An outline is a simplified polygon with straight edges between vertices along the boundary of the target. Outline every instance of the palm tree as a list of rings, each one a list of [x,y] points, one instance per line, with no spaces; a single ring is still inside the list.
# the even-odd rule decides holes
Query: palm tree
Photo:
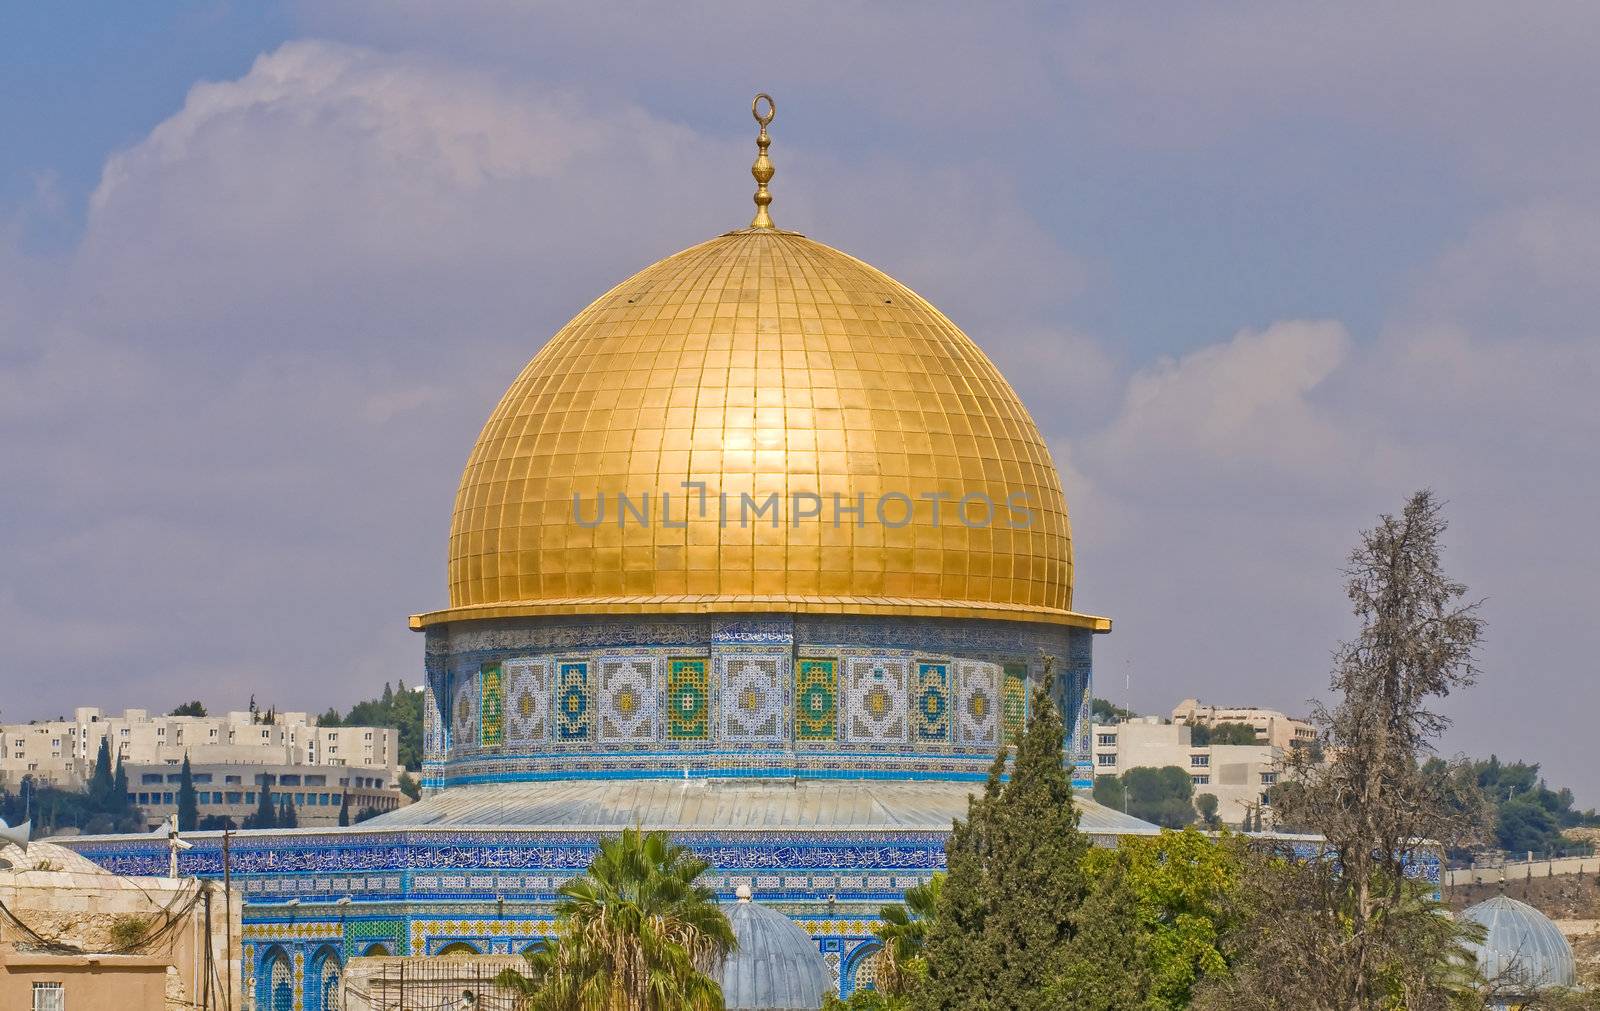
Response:
[[[911,977],[919,971],[915,961],[919,958],[926,935],[936,911],[939,896],[945,876],[942,872],[936,874],[926,883],[912,887],[905,893],[905,904],[884,906],[880,911],[880,922],[873,932],[882,944],[876,969],[875,984],[886,995],[896,996],[905,993]]]
[[[556,908],[556,938],[551,946],[528,954],[528,975],[506,969],[497,981],[530,999],[530,1006],[557,1011],[723,1011],[721,987],[710,973],[735,947],[734,935],[711,890],[696,883],[710,866],[662,833],[632,829],[600,842],[600,851],[586,872],[563,885]]]

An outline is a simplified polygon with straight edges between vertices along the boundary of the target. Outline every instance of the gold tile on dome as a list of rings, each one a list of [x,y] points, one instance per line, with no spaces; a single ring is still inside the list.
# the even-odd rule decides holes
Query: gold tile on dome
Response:
[[[449,565],[450,610],[417,617],[418,627],[459,614],[601,606],[623,613],[660,612],[676,605],[640,601],[688,593],[703,597],[695,606],[734,609],[751,593],[775,597],[781,607],[804,611],[824,592],[832,609],[874,613],[885,594],[916,598],[930,612],[1097,624],[1071,612],[1071,548],[1066,504],[1046,445],[1015,393],[979,348],[946,318],[892,278],[838,251],[793,233],[758,228],[724,235],[648,267],[578,314],[529,363],[492,414],[466,464],[452,524]],[[718,522],[719,491],[731,498],[815,494],[824,502],[824,516],[753,528]],[[1030,503],[1034,524],[1027,532],[960,526],[952,507],[963,495],[987,496],[1000,522],[1014,493]],[[651,521],[635,530],[617,526],[617,497],[651,497]],[[905,527],[882,525],[874,505],[895,492],[916,502]],[[826,510],[866,495],[867,522],[831,522]],[[685,480],[706,485],[710,509],[691,510]],[[938,530],[924,492],[950,495]],[[584,501],[584,524],[571,513],[574,493]],[[599,497],[610,507],[602,523],[592,522]],[[901,505],[885,503],[889,517],[899,523]]]

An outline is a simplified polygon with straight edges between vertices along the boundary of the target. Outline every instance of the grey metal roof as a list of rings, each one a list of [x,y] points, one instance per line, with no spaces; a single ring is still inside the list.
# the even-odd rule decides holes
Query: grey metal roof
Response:
[[[1472,945],[1480,970],[1500,990],[1525,995],[1553,987],[1574,987],[1577,981],[1575,959],[1569,943],[1550,919],[1528,904],[1500,895],[1470,907],[1461,914],[1463,919],[1480,924],[1485,930],[1483,942]]]
[[[967,812],[968,796],[982,791],[982,783],[879,780],[675,780],[643,779],[524,782],[450,787],[429,798],[364,822],[361,828],[458,827],[534,827],[546,829],[614,831],[631,826],[676,831],[738,830],[907,831],[944,831]],[[1157,826],[1099,805],[1081,794],[1076,799],[1084,832],[1101,836],[1157,834]]]
[[[833,977],[815,942],[797,924],[779,912],[744,898],[723,906],[739,946],[726,960],[719,975],[727,1011],[816,1011],[835,988]]]

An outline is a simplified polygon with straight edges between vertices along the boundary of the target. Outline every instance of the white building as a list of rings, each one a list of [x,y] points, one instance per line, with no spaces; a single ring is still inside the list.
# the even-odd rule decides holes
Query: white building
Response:
[[[392,786],[402,770],[398,754],[399,730],[379,727],[318,727],[306,713],[277,713],[272,723],[257,723],[249,712],[230,712],[223,716],[153,716],[145,709],[129,709],[119,716],[104,714],[97,708],[81,707],[70,720],[0,725],[0,786],[14,789],[25,775],[42,784],[78,789],[91,777],[101,741],[107,739],[113,758],[131,766],[179,766],[187,753],[192,765],[341,766],[371,770]]]
[[[1266,792],[1276,781],[1284,750],[1271,744],[1194,746],[1191,726],[1165,721],[1157,717],[1141,717],[1115,724],[1094,724],[1092,748],[1095,775],[1119,775],[1135,768],[1176,766],[1189,772],[1196,796],[1208,793],[1218,797],[1218,816],[1227,824],[1237,826],[1266,801]],[[1269,824],[1270,808],[1262,815]]]

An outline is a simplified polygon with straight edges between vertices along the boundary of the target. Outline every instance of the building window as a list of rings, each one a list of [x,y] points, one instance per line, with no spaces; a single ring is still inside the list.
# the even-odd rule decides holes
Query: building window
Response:
[[[1115,747],[1117,743],[1117,734],[1101,734],[1097,736],[1097,744],[1103,747]]]
[[[1263,785],[1272,785],[1277,782],[1278,774],[1275,772],[1263,772],[1261,775],[1261,781]]]
[[[1191,768],[1209,768],[1209,754],[1193,754],[1191,757]]]
[[[1117,757],[1115,753],[1102,753],[1097,756],[1097,764],[1100,766],[1116,766]]]
[[[33,1000],[33,1011],[65,1011],[64,987],[62,982],[34,982],[32,986]]]
[[[1209,775],[1205,774],[1200,774],[1191,776],[1192,781],[1195,786],[1200,786],[1209,785]]]

